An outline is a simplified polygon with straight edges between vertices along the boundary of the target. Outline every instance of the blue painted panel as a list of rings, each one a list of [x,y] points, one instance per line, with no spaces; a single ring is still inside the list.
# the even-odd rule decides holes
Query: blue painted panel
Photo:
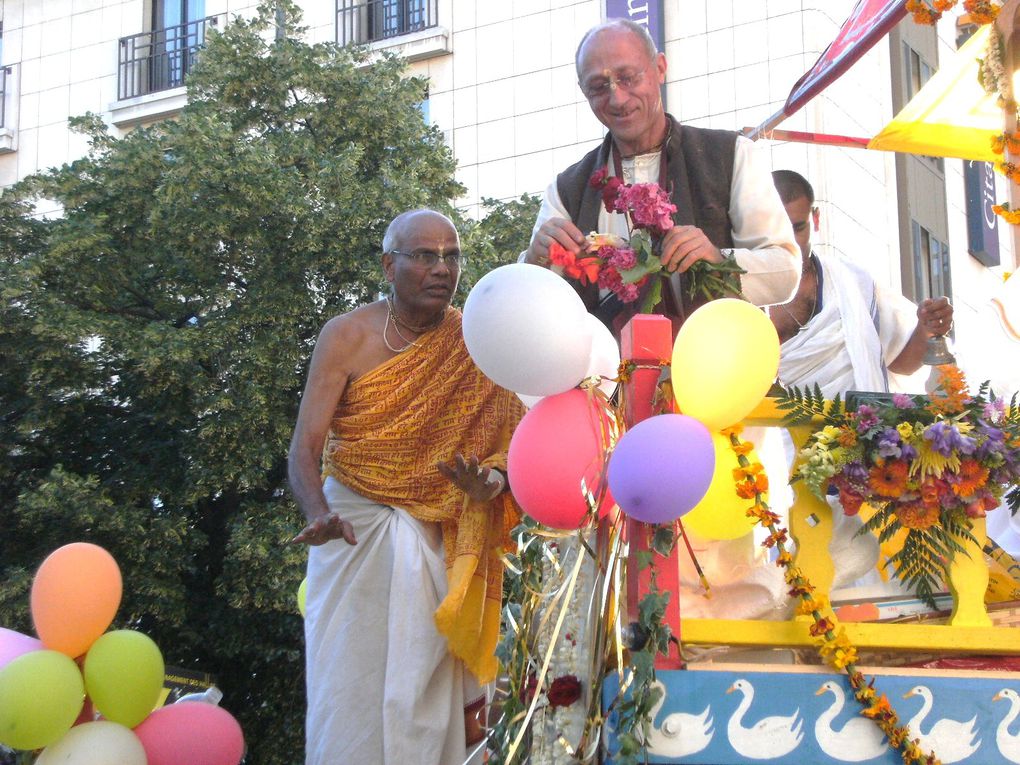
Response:
[[[667,692],[655,715],[649,745],[650,763],[689,763],[693,765],[742,765],[752,762],[805,765],[857,762],[882,765],[895,765],[903,760],[887,746],[879,727],[860,715],[845,675],[824,673],[736,671],[670,671],[658,673]],[[967,765],[1020,762],[1020,675],[1003,673],[996,676],[921,674],[879,674],[876,685],[926,747],[935,751],[945,765],[956,761]],[[603,683],[604,708],[616,697],[618,682],[614,674]],[[616,750],[612,729],[615,715],[610,716],[608,731],[611,752]]]

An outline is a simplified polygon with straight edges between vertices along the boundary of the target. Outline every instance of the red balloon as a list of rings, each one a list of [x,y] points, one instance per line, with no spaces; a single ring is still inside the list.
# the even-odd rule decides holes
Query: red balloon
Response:
[[[229,712],[215,705],[199,701],[186,701],[157,709],[134,729],[145,750],[149,765],[238,765],[244,753],[243,735],[239,723]]]
[[[541,399],[525,416],[515,430],[508,453],[508,474],[514,497],[526,513],[544,525],[561,529],[577,529],[589,510],[581,485],[583,478],[587,491],[593,492],[603,471],[604,452],[612,444],[607,444],[610,419],[603,403],[583,390],[573,390]]]

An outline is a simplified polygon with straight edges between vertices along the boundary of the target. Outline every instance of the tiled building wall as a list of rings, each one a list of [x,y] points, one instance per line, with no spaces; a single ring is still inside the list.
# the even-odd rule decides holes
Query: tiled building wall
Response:
[[[410,71],[430,78],[429,119],[442,130],[458,161],[457,177],[466,189],[458,204],[476,214],[484,197],[509,198],[542,191],[557,172],[581,156],[604,134],[577,88],[573,54],[583,32],[602,18],[601,0],[439,0],[439,20],[447,52],[411,62]],[[761,123],[781,107],[793,85],[831,41],[854,4],[853,0],[665,0],[668,110],[692,125],[739,129]],[[136,117],[117,97],[118,39],[145,31],[149,0],[2,0],[3,63],[14,65],[15,108],[10,112],[16,150],[0,154],[0,187],[35,171],[75,159],[85,153],[84,141],[67,130],[67,117],[91,110],[127,131]],[[863,264],[884,284],[901,287],[896,178],[891,154],[762,140],[772,167],[798,169],[814,183],[822,211],[822,229],[815,237],[819,248],[843,254]],[[892,115],[890,46],[880,43],[839,80],[780,127],[785,129],[863,137],[875,135]],[[949,237],[958,299],[979,304],[981,291],[996,276],[967,256],[960,160],[946,160]],[[316,42],[336,39],[334,0],[303,0],[309,39]],[[206,14],[250,15],[255,0],[206,0]],[[940,55],[952,55],[952,20],[940,34]],[[1014,254],[1003,253],[1008,269]],[[153,104],[140,103],[141,114]]]

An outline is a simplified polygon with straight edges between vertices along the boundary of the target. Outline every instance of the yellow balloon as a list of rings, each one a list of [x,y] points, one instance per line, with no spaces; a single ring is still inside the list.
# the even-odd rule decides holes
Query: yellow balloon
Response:
[[[81,673],[72,659],[60,652],[49,650],[39,650],[22,655],[0,669],[0,743],[14,749],[31,750],[45,747],[58,740],[71,728],[82,708],[85,694]]]
[[[712,438],[715,455],[715,468],[710,486],[703,499],[690,511],[682,517],[683,527],[706,539],[725,540],[739,538],[751,532],[757,520],[747,517],[746,512],[753,504],[753,500],[738,497],[733,472],[739,465],[737,456],[732,449],[728,437],[713,432]],[[753,449],[747,456],[751,463],[759,461]]]
[[[718,430],[739,422],[764,398],[777,374],[779,361],[779,340],[774,325],[760,309],[746,301],[734,299],[718,299],[710,302],[694,311],[679,330],[672,353],[672,383],[676,400],[682,413],[700,420],[711,430]]]
[[[304,578],[299,586],[297,594],[297,603],[300,614],[304,617],[306,614],[307,584],[307,577]]]
[[[104,634],[93,643],[86,656],[84,666],[85,687],[94,706],[106,719],[130,728],[137,726],[153,711],[163,686],[165,671],[164,660],[158,647],[152,639],[140,632],[129,630],[118,630]]]

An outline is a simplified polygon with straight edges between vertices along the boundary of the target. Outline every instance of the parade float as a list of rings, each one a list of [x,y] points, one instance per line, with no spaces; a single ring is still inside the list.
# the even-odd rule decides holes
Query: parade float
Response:
[[[651,763],[1020,762],[1020,563],[988,537],[987,529],[1012,523],[1020,504],[1020,409],[1010,390],[966,380],[941,342],[935,350],[936,383],[929,395],[891,395],[862,391],[828,402],[817,392],[774,388],[779,344],[769,320],[750,304],[729,298],[711,300],[688,316],[675,338],[668,318],[638,313],[621,331],[618,369],[583,352],[594,331],[565,281],[543,269],[522,264],[500,268],[480,281],[465,305],[465,336],[475,360],[493,380],[533,398],[510,449],[510,482],[525,514],[505,561],[509,571],[500,658],[505,671],[489,736],[489,763]],[[609,193],[641,234],[633,245],[592,235],[587,253],[550,252],[560,276],[597,282],[626,302],[659,299],[642,286],[657,278],[654,255],[656,204],[644,204],[647,222],[635,224],[636,205],[611,178]],[[985,86],[1005,119],[999,140],[986,132],[977,138],[1001,154],[998,169],[1010,179],[1011,203],[997,207],[1007,219],[1019,200],[1014,161],[1020,152],[1011,82],[1017,2],[1009,2],[985,38]],[[792,479],[793,501],[789,508],[769,505],[778,477],[754,448],[765,428],[789,434],[797,460],[778,481]],[[901,10],[930,21],[954,3],[907,2]],[[990,24],[997,7],[969,1],[971,20]],[[508,322],[513,306],[540,302],[545,306]],[[711,297],[726,296],[727,273],[714,273],[700,281],[720,280]],[[935,129],[945,147],[961,133]],[[848,588],[849,580],[871,579],[871,586]]]

